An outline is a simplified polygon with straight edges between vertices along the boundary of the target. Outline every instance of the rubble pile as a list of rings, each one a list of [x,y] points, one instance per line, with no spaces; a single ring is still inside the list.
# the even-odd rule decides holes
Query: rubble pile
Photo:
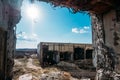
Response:
[[[15,63],[13,73],[14,71],[14,76],[13,80],[81,80],[79,79],[73,78],[70,73],[63,71],[62,71],[58,69],[53,67],[52,68],[50,67],[46,68],[42,68],[39,64],[39,66],[34,64],[33,65],[34,61],[38,61],[31,58],[26,59],[28,58],[22,58],[24,59],[15,59]],[[72,64],[74,65],[70,65],[70,63],[66,63],[64,62],[60,63],[59,65],[61,64],[62,67],[62,63],[64,63],[63,65],[69,66],[72,67],[76,67],[76,65]]]

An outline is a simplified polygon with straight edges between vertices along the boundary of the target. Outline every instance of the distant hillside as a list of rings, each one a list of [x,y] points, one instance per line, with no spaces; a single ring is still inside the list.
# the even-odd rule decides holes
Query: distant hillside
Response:
[[[36,51],[38,49],[32,49],[26,48],[22,48],[20,49],[16,49],[16,51]]]
[[[29,57],[33,54],[37,54],[37,49],[30,49],[25,48],[21,49],[16,49],[15,58],[22,58],[26,56]]]

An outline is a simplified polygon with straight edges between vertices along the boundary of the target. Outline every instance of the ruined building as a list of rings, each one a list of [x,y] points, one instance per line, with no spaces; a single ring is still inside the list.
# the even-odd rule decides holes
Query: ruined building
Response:
[[[96,80],[120,80],[120,37],[120,0],[37,0],[39,1],[43,1],[51,4],[55,6],[67,7],[68,9],[74,13],[78,12],[82,12],[87,11],[91,17],[92,23],[93,42],[93,48],[94,55],[93,60],[94,58],[94,64],[96,67],[97,74],[96,75]],[[22,1],[23,0],[0,0],[0,80],[11,80],[12,76],[13,59],[15,47],[15,28],[16,24],[20,21],[21,16],[20,13],[21,13],[20,9]],[[30,0],[33,2],[34,2],[34,0]]]
[[[59,62],[62,61],[70,61],[72,62],[76,60],[91,59],[92,59],[92,50],[93,52],[92,45],[90,44],[83,44],[67,43],[57,43],[53,42],[55,43],[51,42],[40,42],[42,43],[38,44],[38,52],[37,50],[39,60],[42,66],[43,64],[44,66],[46,62],[47,63],[54,64]],[[46,65],[50,65],[48,64],[46,64]]]

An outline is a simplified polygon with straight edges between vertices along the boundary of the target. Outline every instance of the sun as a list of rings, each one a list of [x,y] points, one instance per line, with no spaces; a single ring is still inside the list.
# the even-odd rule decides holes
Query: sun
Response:
[[[38,6],[36,6],[34,4],[30,5],[27,9],[27,13],[28,17],[30,17],[32,19],[37,19],[39,16],[39,11],[37,7]]]

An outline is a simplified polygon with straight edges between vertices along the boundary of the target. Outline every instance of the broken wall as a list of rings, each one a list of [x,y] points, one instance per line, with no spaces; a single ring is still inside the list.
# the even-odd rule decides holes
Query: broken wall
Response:
[[[6,57],[5,59],[6,54],[3,53],[6,53],[6,48],[5,50],[6,46],[5,43],[6,45],[5,41],[6,43],[6,39],[7,35],[6,37],[6,32],[1,29],[0,30],[0,80],[4,80],[5,70],[5,64],[4,64],[6,61]]]
[[[114,10],[112,10],[108,12],[103,14],[91,14],[92,16],[92,22],[93,38],[93,46],[94,50],[93,55],[93,62],[97,69],[97,71],[96,80],[117,80],[115,79],[119,80],[118,76],[115,75],[119,75],[120,71],[120,63],[119,65],[120,59],[120,55],[119,51],[120,45],[119,46],[120,27],[119,29],[120,24],[117,20],[116,17],[117,19],[116,15],[116,11]]]
[[[21,17],[20,12],[21,14],[20,9],[22,2],[22,0],[0,0],[0,29],[2,29],[2,31],[1,30],[0,32],[3,32],[1,31],[6,32],[6,35],[3,35],[3,38],[5,42],[4,46],[5,47],[1,50],[5,52],[1,52],[0,55],[2,55],[0,61],[1,60],[4,60],[4,65],[3,63],[4,67],[4,73],[0,73],[4,76],[1,76],[4,78],[1,80],[7,80],[5,79],[12,80],[12,74],[13,76],[12,71],[12,70],[14,63],[14,58],[13,60],[14,56],[15,49],[16,45],[15,47],[16,43],[16,36],[15,32],[16,28],[15,30],[16,25],[19,21]],[[4,53],[5,56],[3,56]]]
[[[115,14],[118,13],[114,10],[112,10],[108,13],[103,15],[103,20],[104,24],[105,28],[104,26],[105,34],[105,44],[109,47],[113,49],[115,54],[115,58],[114,56],[116,62],[115,63],[115,71],[118,73],[120,73],[120,20],[117,20],[118,17],[119,19],[119,15]]]

